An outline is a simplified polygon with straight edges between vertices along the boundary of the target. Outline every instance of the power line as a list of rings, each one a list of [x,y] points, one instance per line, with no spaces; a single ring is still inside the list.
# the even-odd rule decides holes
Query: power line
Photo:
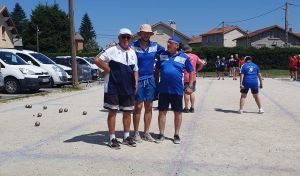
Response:
[[[283,5],[273,10],[258,16],[243,20],[236,21],[232,22],[225,22],[228,23],[235,23],[242,22],[254,19],[265,15],[277,10],[280,9],[286,5]]]
[[[289,2],[289,5],[296,6],[296,7],[300,7],[299,5],[291,4]]]

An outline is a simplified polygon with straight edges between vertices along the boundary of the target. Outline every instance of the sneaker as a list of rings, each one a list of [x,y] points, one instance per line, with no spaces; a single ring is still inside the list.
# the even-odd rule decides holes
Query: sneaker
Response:
[[[243,110],[240,109],[238,112],[238,114],[243,114]]]
[[[224,78],[221,79],[224,80]]]
[[[120,142],[115,138],[113,138],[110,142],[109,140],[108,146],[113,149],[121,149],[120,145],[119,144]]]
[[[189,109],[185,108],[181,111],[184,113],[189,113]]]
[[[141,143],[142,141],[141,136],[140,138],[139,132],[135,132],[134,135],[133,139],[136,143],[137,142]]]
[[[130,136],[128,136],[125,140],[124,138],[122,144],[125,145],[127,145],[131,147],[136,147],[136,144]]]
[[[220,78],[217,79],[220,80]]]
[[[155,142],[158,143],[162,142],[164,139],[165,138],[163,134],[159,134],[159,135]]]
[[[194,108],[191,107],[189,110],[190,113],[194,113]]]
[[[174,137],[174,141],[173,139],[174,144],[180,144],[181,142],[179,135],[175,134]]]
[[[259,114],[263,114],[264,112],[264,110],[263,109],[259,109]]]
[[[155,140],[151,135],[150,133],[146,133],[144,134],[142,139],[146,141],[153,142],[155,142]]]

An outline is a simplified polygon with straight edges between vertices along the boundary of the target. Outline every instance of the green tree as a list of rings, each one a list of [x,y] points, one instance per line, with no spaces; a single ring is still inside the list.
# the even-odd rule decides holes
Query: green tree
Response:
[[[90,39],[92,40],[88,40],[84,46],[84,51],[87,52],[96,52],[100,51],[99,48],[98,44],[95,39]]]
[[[28,20],[27,21],[26,17],[27,19],[26,14],[23,9],[20,5],[19,3],[16,3],[12,13],[10,15],[17,29],[18,33],[22,36],[23,32],[24,29],[26,24],[25,24]]]
[[[32,12],[31,16],[30,21],[26,27],[25,34],[25,39],[23,42],[25,48],[32,50],[37,50],[38,47],[40,52],[56,53],[61,52],[70,52],[70,38],[69,21],[68,16],[65,12],[60,9],[58,4],[56,2],[52,5],[47,5],[49,4],[44,5],[40,3]]]
[[[82,37],[84,40],[83,45],[84,43],[84,46],[92,41],[96,42],[97,43],[95,40],[96,40],[96,34],[93,28],[93,26],[89,17],[87,13],[85,13],[82,19],[81,24],[79,28],[79,33]],[[98,44],[97,45],[98,47]]]

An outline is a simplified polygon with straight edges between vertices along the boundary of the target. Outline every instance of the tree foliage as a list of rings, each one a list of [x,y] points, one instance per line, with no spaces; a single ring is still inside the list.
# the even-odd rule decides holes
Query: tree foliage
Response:
[[[84,43],[84,46],[92,41],[95,41],[96,39],[96,34],[93,28],[93,26],[89,17],[87,13],[85,13],[82,19],[81,24],[79,28],[79,33],[82,37],[84,40],[83,45]],[[98,44],[97,45],[98,47]]]
[[[27,18],[26,14],[23,9],[20,5],[19,3],[16,3],[12,13],[10,15],[17,29],[18,32],[22,37],[23,31],[25,28],[25,26],[28,21],[26,18]]]
[[[32,12],[31,16],[25,31],[24,32],[23,44],[25,48],[32,50],[37,50],[37,43],[38,43],[39,51],[42,52],[66,52],[70,51],[70,38],[69,21],[68,16],[65,12],[60,9],[58,4],[56,2],[52,5],[47,5],[49,4],[44,5],[40,3]],[[37,41],[38,38],[38,42]]]
[[[84,46],[83,52],[97,52],[99,51],[99,47],[98,44],[95,39],[90,39],[92,40],[88,40]]]

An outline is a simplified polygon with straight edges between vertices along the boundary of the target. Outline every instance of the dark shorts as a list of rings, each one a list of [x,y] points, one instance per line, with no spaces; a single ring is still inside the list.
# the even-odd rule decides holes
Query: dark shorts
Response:
[[[249,88],[243,88],[245,89],[241,89],[240,92],[244,94],[247,94],[249,90]],[[259,91],[258,87],[257,89],[255,89],[251,88],[251,93],[253,94],[257,94]]]
[[[104,103],[103,107],[106,109],[113,110],[118,110],[118,109],[122,111],[133,111],[134,107],[134,95],[114,95],[106,93],[104,93]]]
[[[207,68],[205,67],[203,67],[202,70],[202,72],[207,72]]]
[[[182,100],[183,100],[183,96],[174,94],[169,94],[161,93],[159,94],[158,107],[159,111],[167,111],[169,108],[169,104],[171,104],[171,109],[176,112],[182,112],[183,105]]]
[[[295,68],[289,68],[289,71],[297,71],[297,69]]]
[[[222,72],[226,71],[225,70],[225,68],[224,67],[220,67],[219,71]]]
[[[197,81],[193,82],[193,87],[195,88],[192,89],[194,93],[196,89],[196,82]],[[190,83],[186,82],[184,84],[184,90],[190,85],[188,84]]]

